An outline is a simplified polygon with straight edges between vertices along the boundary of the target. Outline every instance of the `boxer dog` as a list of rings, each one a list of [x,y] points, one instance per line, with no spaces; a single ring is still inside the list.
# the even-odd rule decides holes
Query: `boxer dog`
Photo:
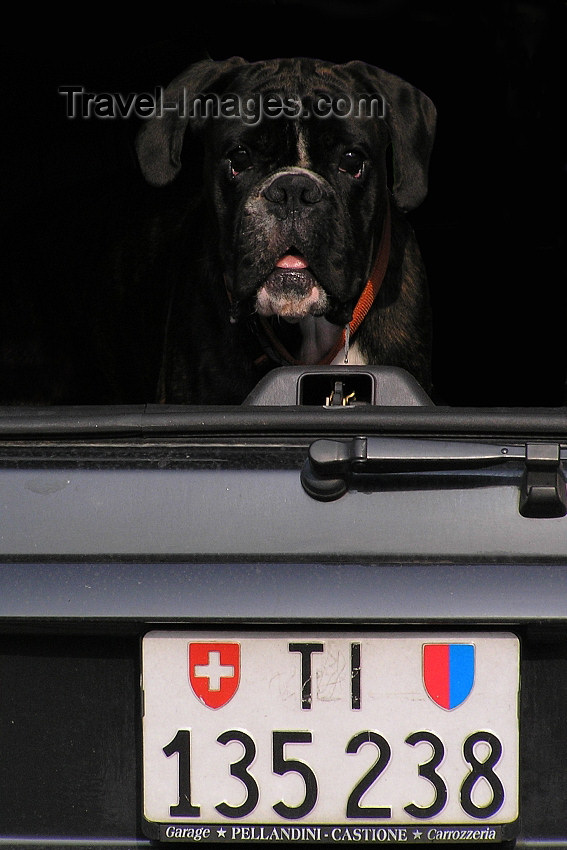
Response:
[[[187,178],[191,187],[184,222],[178,231],[180,262],[175,261],[167,314],[157,400],[168,403],[239,404],[268,370],[281,364],[381,364],[403,367],[430,392],[430,313],[426,277],[416,241],[406,214],[424,200],[437,111],[427,96],[397,76],[359,61],[336,64],[311,58],[289,58],[252,62],[236,57],[221,61],[203,60],[192,65],[165,89],[159,110],[144,121],[135,143],[140,168],[148,183],[159,188]],[[197,167],[203,173],[198,192],[195,188]]]
[[[38,208],[35,224],[29,221],[15,231],[0,316],[0,404],[123,404],[152,402],[206,404],[240,404],[269,369],[284,364],[381,364],[403,367],[430,391],[430,321],[426,280],[416,241],[406,215],[425,198],[436,111],[427,96],[394,75],[356,60],[340,65],[304,57],[250,62],[237,57],[221,61],[199,60],[172,82],[142,121],[136,139],[136,171],[124,174],[124,184],[73,196],[56,207]]]

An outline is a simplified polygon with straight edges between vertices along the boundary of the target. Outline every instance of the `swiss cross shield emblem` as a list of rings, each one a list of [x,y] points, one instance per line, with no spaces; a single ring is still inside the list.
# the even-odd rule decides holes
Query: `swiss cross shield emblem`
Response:
[[[234,695],[238,687],[240,678],[240,645],[236,643],[219,643],[215,642],[207,643],[196,642],[188,644],[189,668],[189,680],[193,691],[200,701],[210,708],[217,709],[225,705]]]

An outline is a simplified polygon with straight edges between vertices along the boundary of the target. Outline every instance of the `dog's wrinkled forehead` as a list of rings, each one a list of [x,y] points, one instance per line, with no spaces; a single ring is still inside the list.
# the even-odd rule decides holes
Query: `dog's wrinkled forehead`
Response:
[[[238,115],[246,126],[281,117],[303,122],[310,119],[319,120],[319,130],[324,131],[324,122],[330,118],[348,119],[354,117],[384,118],[386,108],[384,95],[377,91],[372,81],[346,67],[311,59],[280,59],[254,63],[234,68],[211,85],[209,91],[211,97],[208,101],[207,92],[199,93],[193,102],[193,116],[207,108],[230,117]],[[197,114],[197,120],[193,122],[193,130],[200,128]]]
[[[235,110],[246,123],[253,124],[274,115],[274,111],[296,120],[312,119],[314,105],[324,112],[316,116],[323,127],[326,117],[350,119],[348,109],[368,97],[375,100],[373,120],[384,123],[392,145],[394,172],[393,194],[401,209],[411,209],[419,205],[427,193],[427,172],[434,136],[436,112],[432,102],[420,91],[393,74],[359,61],[337,64],[309,58],[286,58],[249,63],[238,56],[224,61],[203,60],[190,67],[167,87],[163,97],[166,102],[189,104],[190,109],[165,111],[148,120],[139,134],[136,145],[140,165],[146,179],[154,185],[164,185],[174,179],[181,167],[181,153],[185,131],[199,132],[205,124],[205,118],[195,117],[194,104],[206,114],[207,103],[226,117]]]
[[[345,65],[340,65],[309,58],[290,58],[269,60],[238,66],[218,81],[225,92],[234,91],[241,94],[268,93],[272,92],[305,97],[319,91],[333,95],[350,94],[355,89],[361,92],[369,91],[367,80]]]
[[[364,115],[350,121],[333,110],[333,102],[339,102],[343,111],[350,102],[349,95],[343,91],[306,88],[300,89],[298,80],[290,79],[289,84],[271,76],[263,80],[265,86],[250,89],[242,79],[226,93],[228,99],[224,102],[233,116],[226,120],[209,117],[193,124],[192,131],[202,137],[205,149],[211,159],[223,160],[231,150],[242,145],[254,152],[257,168],[263,161],[267,168],[297,165],[317,170],[324,169],[339,148],[362,147],[370,157],[381,157],[390,139],[384,121],[376,121]],[[232,110],[238,110],[238,117]]]
[[[382,117],[385,109],[383,98],[379,93],[366,91],[362,79],[355,92],[356,84],[352,73],[343,70],[335,73],[337,66],[308,59],[291,59],[252,64],[237,70],[220,81],[217,97],[214,105],[209,101],[209,109],[216,108],[221,115],[225,112],[232,118],[237,117],[232,127],[235,136],[244,130],[262,125],[263,136],[278,132],[282,146],[289,139],[298,140],[300,146],[313,136],[351,139],[357,136],[368,136],[373,130],[367,119]],[[219,122],[208,120],[209,129],[219,131]],[[224,122],[224,128],[230,136],[230,122]],[[194,132],[202,126],[197,119],[193,126]],[[200,105],[206,104],[208,95],[204,94]],[[373,121],[374,129],[378,129],[378,122]],[[359,120],[348,120],[355,114]],[[272,119],[284,119],[284,123],[278,122]]]

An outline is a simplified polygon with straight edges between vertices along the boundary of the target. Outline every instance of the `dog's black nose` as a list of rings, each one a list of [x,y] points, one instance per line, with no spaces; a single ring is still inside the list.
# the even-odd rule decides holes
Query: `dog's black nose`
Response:
[[[286,173],[275,178],[264,190],[264,197],[271,202],[285,208],[289,211],[297,210],[307,206],[311,206],[321,201],[323,194],[322,187],[313,179],[306,174]]]

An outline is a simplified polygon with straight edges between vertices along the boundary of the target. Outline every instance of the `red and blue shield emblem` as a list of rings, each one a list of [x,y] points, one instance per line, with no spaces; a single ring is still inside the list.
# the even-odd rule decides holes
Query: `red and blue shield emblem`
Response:
[[[435,703],[444,709],[451,710],[462,704],[469,695],[473,687],[475,671],[475,647],[471,644],[423,644],[423,677],[425,688],[428,694]]]
[[[210,708],[217,709],[227,704],[237,691],[240,679],[240,645],[236,643],[221,643],[215,642],[207,643],[196,642],[188,644],[189,679],[192,689],[201,702]]]

